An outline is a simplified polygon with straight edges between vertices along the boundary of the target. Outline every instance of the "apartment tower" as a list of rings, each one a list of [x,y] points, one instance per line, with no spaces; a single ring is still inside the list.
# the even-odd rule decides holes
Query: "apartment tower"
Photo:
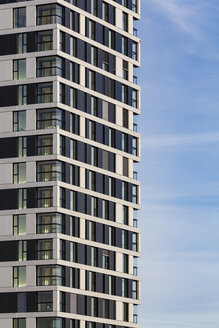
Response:
[[[0,0],[0,328],[139,328],[137,312],[140,294],[137,261],[139,254],[139,230],[137,226],[137,213],[139,209],[140,186],[134,164],[140,160],[139,143],[136,120],[140,112],[140,89],[137,83],[136,69],[140,66],[140,45],[135,24],[140,17],[140,0],[31,0]]]

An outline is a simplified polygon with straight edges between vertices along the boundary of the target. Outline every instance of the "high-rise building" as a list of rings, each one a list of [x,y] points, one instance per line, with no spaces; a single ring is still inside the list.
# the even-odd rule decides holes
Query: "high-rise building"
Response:
[[[139,230],[137,226],[137,213],[139,209],[139,184],[133,163],[139,162],[139,136],[135,119],[140,112],[139,89],[135,70],[140,66],[140,45],[135,24],[140,17],[140,0],[51,0],[0,0],[0,328],[138,328],[139,280],[137,269],[137,259],[139,255]]]

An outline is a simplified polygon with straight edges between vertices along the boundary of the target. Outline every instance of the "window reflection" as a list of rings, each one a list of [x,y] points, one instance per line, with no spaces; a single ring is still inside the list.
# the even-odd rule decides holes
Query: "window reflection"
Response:
[[[37,233],[62,233],[64,230],[64,224],[63,215],[62,215],[58,213],[44,213],[42,214],[37,214]]]

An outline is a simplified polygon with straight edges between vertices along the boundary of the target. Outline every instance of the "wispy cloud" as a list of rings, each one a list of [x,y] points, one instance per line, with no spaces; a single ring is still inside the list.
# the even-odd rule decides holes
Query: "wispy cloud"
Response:
[[[155,147],[163,147],[176,146],[199,145],[203,145],[211,143],[218,143],[219,141],[219,132],[213,132],[204,134],[178,135],[165,135],[153,136],[148,138],[146,137],[142,139],[142,148]]]
[[[171,22],[172,22],[184,32],[190,36],[197,39],[201,40],[203,38],[203,34],[200,27],[201,18],[202,14],[202,9],[206,4],[203,0],[195,1],[175,0],[148,0],[156,5],[157,9],[160,9]]]

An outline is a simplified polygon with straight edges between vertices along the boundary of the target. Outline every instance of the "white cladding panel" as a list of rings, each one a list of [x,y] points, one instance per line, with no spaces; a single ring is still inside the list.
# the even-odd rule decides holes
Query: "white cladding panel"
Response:
[[[0,184],[8,184],[12,183],[12,174],[13,176],[12,164],[0,164]]]
[[[0,30],[9,29],[13,27],[13,13],[12,9],[1,9],[0,14]]]
[[[12,235],[13,231],[12,232],[13,228],[12,219],[12,215],[4,215],[0,216],[0,236],[5,236]]]
[[[11,287],[13,286],[12,279],[12,267],[0,267],[0,288],[4,288]]]
[[[13,131],[12,130],[12,112],[2,112],[4,113],[0,113],[0,133],[9,132]]]
[[[5,81],[7,81],[12,80],[13,76],[12,71],[12,63],[14,63],[10,60],[6,60],[4,61],[0,61],[0,82]],[[1,22],[0,24],[1,26]]]

